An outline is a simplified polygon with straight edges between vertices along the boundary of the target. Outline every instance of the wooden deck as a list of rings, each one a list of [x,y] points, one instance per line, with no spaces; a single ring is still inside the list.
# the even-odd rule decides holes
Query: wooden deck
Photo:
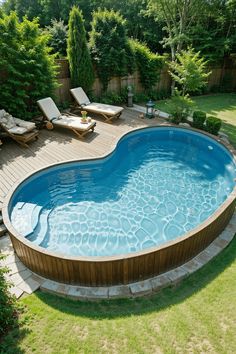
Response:
[[[109,124],[97,119],[97,125],[94,133],[88,134],[84,140],[80,140],[71,132],[67,129],[63,130],[56,129],[52,131],[44,129],[40,131],[39,137],[38,141],[32,142],[28,148],[21,147],[17,143],[10,139],[4,139],[3,144],[0,149],[0,209],[1,209],[4,198],[14,183],[23,178],[25,175],[38,169],[57,162],[67,161],[73,159],[87,158],[94,157],[98,157],[103,155],[110,151],[115,144],[124,133],[130,131],[134,128],[157,125],[161,123],[161,120],[156,118],[151,120],[138,118],[140,113],[126,109],[120,118],[112,124]]]

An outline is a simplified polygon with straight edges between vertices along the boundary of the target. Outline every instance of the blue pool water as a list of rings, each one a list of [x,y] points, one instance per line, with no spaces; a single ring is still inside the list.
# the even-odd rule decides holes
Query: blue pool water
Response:
[[[107,158],[100,160],[62,164],[35,174],[18,187],[10,202],[10,215],[11,221],[16,230],[34,243],[57,253],[74,256],[106,256],[126,254],[162,244],[184,234],[203,222],[223,203],[234,187],[236,172],[236,166],[229,152],[215,141],[203,135],[182,129],[164,127],[147,129],[131,133],[121,139],[115,151]]]

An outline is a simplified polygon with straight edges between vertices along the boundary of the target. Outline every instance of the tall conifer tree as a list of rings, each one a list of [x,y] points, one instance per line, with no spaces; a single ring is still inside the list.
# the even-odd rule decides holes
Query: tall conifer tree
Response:
[[[81,86],[86,91],[90,90],[94,81],[94,73],[91,59],[86,39],[86,34],[84,26],[84,22],[82,13],[78,7],[74,6],[70,12],[69,23],[68,44],[67,53],[70,67],[71,79],[72,88],[73,87]]]

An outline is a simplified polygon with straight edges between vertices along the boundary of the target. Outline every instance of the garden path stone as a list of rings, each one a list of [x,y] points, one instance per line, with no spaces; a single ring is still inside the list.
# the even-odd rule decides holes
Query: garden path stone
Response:
[[[123,285],[120,285],[116,286],[112,286],[108,288],[108,297],[111,298],[124,298],[131,297],[131,294],[129,286]]]
[[[152,292],[152,284],[150,279],[147,280],[134,283],[132,283],[129,285],[132,295],[137,296],[149,294]]]
[[[9,292],[13,295],[18,299],[23,295],[24,291],[18,287],[10,287],[9,290]]]
[[[37,282],[30,276],[30,277],[26,279],[27,280],[21,282],[18,286],[18,288],[22,290],[22,291],[28,293],[26,294],[31,294],[38,289],[39,289],[40,285],[38,282]]]

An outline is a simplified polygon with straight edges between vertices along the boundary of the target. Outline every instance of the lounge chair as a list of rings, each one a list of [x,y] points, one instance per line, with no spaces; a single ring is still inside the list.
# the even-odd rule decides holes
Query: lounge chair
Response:
[[[4,133],[5,136],[8,136],[24,147],[28,147],[27,143],[38,138],[39,133],[34,122],[28,122],[14,117],[8,113],[3,109],[4,110],[0,110],[0,125],[1,129]]]
[[[77,87],[77,88],[70,89],[70,91],[76,102],[80,110],[84,110],[88,112],[97,114],[101,115],[105,118],[106,122],[111,122],[112,119],[119,118],[122,113],[123,109],[123,107],[92,102],[92,104],[82,88],[81,87]]]
[[[58,109],[52,98],[49,97],[47,98],[36,101],[48,122],[45,126],[49,129],[53,129],[54,126],[59,127],[66,128],[71,130],[75,133],[77,137],[82,138],[91,130],[93,133],[96,123],[94,120],[88,121],[84,123],[83,122],[80,117],[70,114],[62,113]]]

